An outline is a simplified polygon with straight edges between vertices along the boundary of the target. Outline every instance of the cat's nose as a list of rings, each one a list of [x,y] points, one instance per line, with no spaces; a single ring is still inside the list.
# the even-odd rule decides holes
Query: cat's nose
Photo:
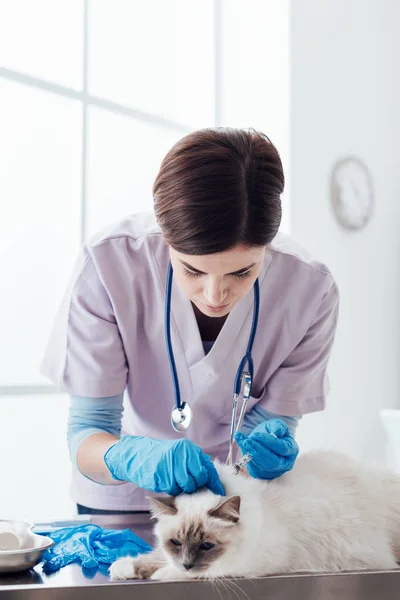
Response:
[[[194,565],[194,563],[184,563],[183,565],[186,570],[190,570]]]

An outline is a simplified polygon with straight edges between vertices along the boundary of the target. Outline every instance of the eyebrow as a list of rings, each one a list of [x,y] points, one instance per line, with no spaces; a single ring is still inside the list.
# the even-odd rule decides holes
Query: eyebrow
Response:
[[[246,267],[230,273],[225,274],[227,275],[237,275],[246,272],[253,267],[257,263],[252,263],[252,264]],[[206,275],[207,273],[200,271],[184,261],[179,259],[182,264],[188,269],[194,272],[202,275]]]

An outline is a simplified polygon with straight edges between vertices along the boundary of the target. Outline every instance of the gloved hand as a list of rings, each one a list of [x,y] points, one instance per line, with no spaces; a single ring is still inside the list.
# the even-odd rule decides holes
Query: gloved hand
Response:
[[[203,453],[200,447],[189,440],[184,438],[177,440],[157,440],[152,438],[132,436],[127,435],[122,438],[105,453],[104,460],[114,479],[133,482],[140,487],[155,492],[164,492],[173,496],[183,493],[192,493],[198,488],[206,486],[213,492],[220,495],[225,495],[224,490],[216,470],[209,456]]]
[[[249,453],[253,459],[247,464],[247,469],[250,475],[255,478],[269,480],[277,478],[286,472],[292,469],[299,451],[298,445],[291,435],[287,426],[281,419],[271,419],[261,423],[247,436],[240,432],[235,434],[235,440],[239,446],[243,454]]]
[[[54,541],[55,545],[47,550],[43,556],[43,570],[48,573],[55,571],[71,563],[79,563],[83,568],[90,569],[97,568],[104,564],[109,565],[119,558],[128,555],[133,556],[151,551],[151,547],[143,540],[137,536],[129,529],[121,530],[105,530],[98,526],[89,524],[76,527],[61,528],[49,533],[43,533]]]

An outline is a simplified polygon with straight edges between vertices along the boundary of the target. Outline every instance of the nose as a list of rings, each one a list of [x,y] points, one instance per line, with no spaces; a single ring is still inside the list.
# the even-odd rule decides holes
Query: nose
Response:
[[[204,295],[209,305],[213,306],[217,306],[222,304],[227,295],[227,291],[225,288],[224,282],[222,280],[212,279],[210,278],[206,285],[204,289]]]
[[[194,565],[194,563],[184,563],[183,565],[185,569],[186,570],[190,570]]]

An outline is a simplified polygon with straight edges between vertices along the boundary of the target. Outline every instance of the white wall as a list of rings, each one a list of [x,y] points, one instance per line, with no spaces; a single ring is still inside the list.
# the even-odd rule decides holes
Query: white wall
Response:
[[[234,127],[253,127],[266,133],[278,149],[286,172],[288,166],[289,150],[289,0],[222,0],[221,5],[221,30],[220,45],[221,61],[220,68],[219,125]],[[286,185],[283,197],[283,211],[282,230],[288,230],[290,210],[289,201],[289,185]]]
[[[1,475],[0,498],[0,519],[19,519],[35,522],[68,517],[76,512],[76,507],[70,496],[70,483],[71,467],[66,440],[67,420],[69,399],[67,394],[31,394],[27,395],[1,396],[0,433],[0,455]]]
[[[385,439],[378,415],[380,407],[400,407],[400,162],[399,142],[400,136],[400,37],[397,32],[400,19],[400,2],[392,0],[292,0],[291,5],[290,28],[291,56],[290,159],[290,229],[292,236],[328,264],[337,280],[342,295],[339,327],[330,366],[331,391],[326,412],[304,418],[299,431],[299,439],[303,449],[313,446],[338,447],[360,458],[377,461],[384,459]],[[374,217],[365,230],[353,234],[342,230],[335,222],[329,204],[329,174],[336,158],[353,153],[364,159],[372,171],[376,192],[376,208]]]

